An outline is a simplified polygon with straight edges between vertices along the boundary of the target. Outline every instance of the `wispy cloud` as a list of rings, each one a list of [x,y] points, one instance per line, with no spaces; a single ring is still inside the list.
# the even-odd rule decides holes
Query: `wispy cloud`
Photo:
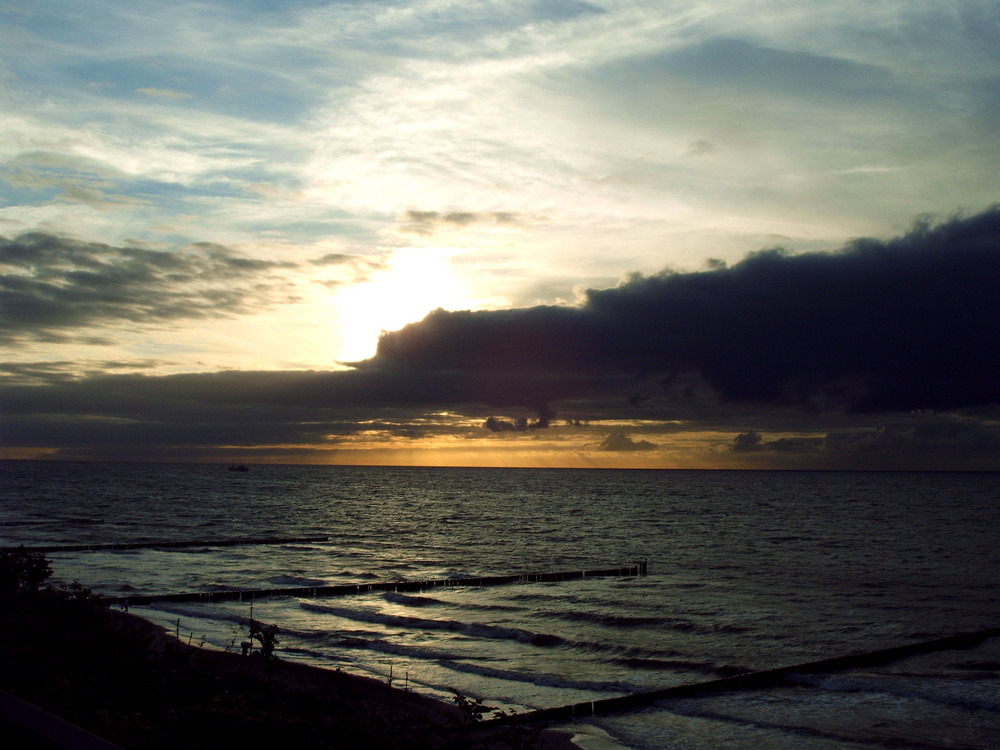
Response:
[[[224,247],[199,242],[183,252],[134,247],[123,247],[86,243],[50,234],[32,233],[10,239],[0,238],[0,291],[4,300],[0,315],[0,339],[9,344],[23,337],[43,338],[77,329],[126,325],[162,326],[178,319],[258,313],[262,306],[294,302],[298,298],[283,279],[275,281],[271,277],[276,270],[289,270],[294,264],[241,257]]]
[[[221,242],[232,242],[263,213],[275,231],[297,241],[304,221],[318,228],[331,206],[349,210],[363,223],[378,215],[386,221],[367,235],[374,241],[405,210],[486,214],[545,214],[552,222],[521,234],[524,253],[548,252],[550,237],[605,255],[615,242],[627,241],[646,270],[658,265],[665,232],[684,254],[708,239],[730,234],[729,257],[779,224],[796,225],[795,242],[829,241],[903,222],[918,211],[985,204],[981,177],[996,166],[990,131],[975,123],[992,101],[982,82],[997,75],[996,10],[988,3],[966,3],[953,12],[937,6],[891,3],[859,13],[853,2],[832,3],[808,13],[779,3],[735,3],[677,9],[650,2],[620,7],[581,3],[443,3],[419,0],[405,3],[222,5],[207,14],[202,4],[91,3],[86,17],[70,19],[43,2],[12,16],[3,40],[11,50],[4,130],[15,136],[0,148],[0,158],[17,156],[27,142],[67,156],[82,154],[134,178],[111,192],[164,202],[167,211],[212,218]],[[112,235],[112,223],[91,218],[102,242],[129,236],[162,241],[148,226],[164,224],[195,241],[195,223],[148,222],[149,210],[133,212],[130,229]],[[288,199],[265,204],[246,198],[251,185],[279,186]],[[938,206],[938,174],[950,174],[950,206]],[[66,232],[77,216],[49,211],[49,225]],[[855,170],[859,165],[888,163],[903,173]],[[762,229],[754,235],[738,218],[751,212]],[[228,197],[224,213],[205,193],[221,191]],[[34,95],[43,81],[46,106]],[[39,196],[18,195],[29,206]]]
[[[534,217],[528,218],[515,213],[502,211],[486,212],[455,211],[443,212],[431,210],[411,210],[405,212],[398,227],[394,231],[401,236],[412,235],[419,237],[429,237],[441,232],[447,232],[470,227],[513,227],[538,220]]]
[[[167,88],[160,88],[144,87],[135,90],[138,92],[151,97],[170,99],[186,99],[192,97],[188,93]]]

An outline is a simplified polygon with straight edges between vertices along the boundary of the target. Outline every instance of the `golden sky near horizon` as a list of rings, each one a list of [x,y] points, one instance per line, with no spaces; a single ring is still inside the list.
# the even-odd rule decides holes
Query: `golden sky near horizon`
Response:
[[[782,248],[783,259],[860,252],[857,238],[930,255],[917,230],[960,220],[939,244],[962,243],[972,225],[990,248],[1000,165],[1000,7],[988,0],[802,4],[748,0],[691,4],[636,2],[225,0],[213,3],[10,0],[0,5],[0,313],[3,456],[110,457],[475,465],[808,467],[998,467],[995,398],[976,373],[991,362],[959,351],[953,376],[912,358],[879,364],[867,339],[850,355],[843,339],[865,328],[848,311],[852,291],[835,269],[805,260],[776,268],[777,287],[750,284],[773,270],[744,260],[763,249]],[[966,277],[940,270],[939,318],[971,326],[975,336],[907,343],[910,353],[989,339],[971,312],[950,309]],[[819,352],[788,321],[829,289],[827,343],[841,365]],[[407,365],[385,355],[361,370],[350,364],[374,358],[380,335],[418,322],[405,334]],[[934,372],[894,401],[884,395],[892,368]],[[302,399],[296,377],[310,373],[345,373]],[[438,336],[438,323],[459,340],[466,324],[486,332],[452,352]],[[487,429],[490,415],[510,425],[542,419],[541,429]],[[720,289],[719,306],[697,295],[701,278]],[[216,395],[211,375],[245,373]],[[801,361],[792,362],[766,341],[786,341]],[[426,318],[437,309],[494,317]],[[672,272],[679,280],[661,285],[653,308],[646,293]],[[512,382],[487,383],[485,362]],[[903,259],[895,263],[897,277],[923,265]],[[553,321],[552,309],[580,312],[574,320]],[[740,328],[757,317],[772,333]],[[585,380],[590,348],[601,365]],[[885,320],[888,340],[907,325]],[[378,383],[355,383],[378,369]]]

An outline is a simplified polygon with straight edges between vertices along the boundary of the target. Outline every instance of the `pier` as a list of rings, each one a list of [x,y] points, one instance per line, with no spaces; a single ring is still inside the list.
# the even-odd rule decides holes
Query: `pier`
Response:
[[[442,587],[480,587],[530,583],[554,582],[602,577],[638,577],[647,575],[647,564],[645,560],[631,566],[594,570],[551,572],[409,581],[380,581],[322,586],[315,586],[157,594],[112,598],[106,600],[113,605],[139,606],[156,602],[210,602],[254,600],[267,597],[286,596],[302,598],[315,598],[357,595],[378,592],[420,592]]]

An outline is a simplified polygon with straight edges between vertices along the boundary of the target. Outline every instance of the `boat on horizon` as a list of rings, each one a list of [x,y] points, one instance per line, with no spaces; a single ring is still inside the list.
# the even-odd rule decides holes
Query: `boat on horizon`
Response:
[[[233,464],[229,466],[228,470],[232,472],[249,472],[249,467],[243,464]]]

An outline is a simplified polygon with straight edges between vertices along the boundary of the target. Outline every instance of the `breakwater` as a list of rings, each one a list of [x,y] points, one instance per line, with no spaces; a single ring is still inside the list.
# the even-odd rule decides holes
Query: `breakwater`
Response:
[[[782,684],[797,674],[817,674],[837,672],[852,668],[869,667],[888,663],[905,657],[942,650],[971,648],[985,640],[1000,636],[1000,627],[924,641],[877,650],[857,653],[700,682],[677,685],[661,689],[537,710],[517,715],[514,719],[518,724],[559,722],[605,714],[619,713],[645,708],[655,703],[673,698],[691,697],[711,693],[772,687]],[[479,726],[490,729],[501,723],[510,723],[510,716],[483,721]]]

